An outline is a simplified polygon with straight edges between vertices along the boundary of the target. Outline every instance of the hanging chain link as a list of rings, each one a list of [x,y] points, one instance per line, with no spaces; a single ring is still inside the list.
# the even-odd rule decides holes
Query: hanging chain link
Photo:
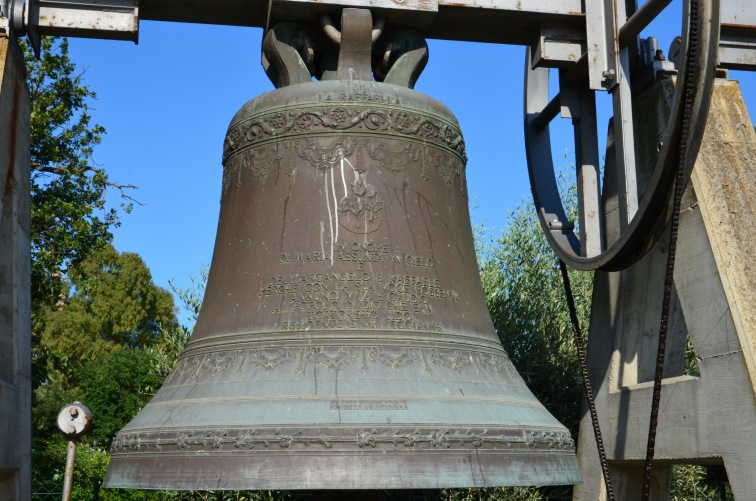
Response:
[[[571,321],[575,338],[579,359],[583,385],[591,418],[601,466],[609,501],[615,501],[611,480],[608,469],[608,465],[596,409],[594,396],[589,376],[584,347],[583,339],[576,311],[575,304],[567,268],[564,262],[560,260],[560,267]]]
[[[649,501],[660,401],[669,318],[681,205],[685,186],[685,170],[688,148],[688,141],[695,83],[698,69],[696,62],[699,50],[700,9],[698,0],[690,0],[690,21],[688,33],[688,48],[685,61],[685,79],[681,84],[683,95],[682,112],[677,125],[680,131],[678,157],[676,168],[672,213],[660,326],[647,449],[644,467],[642,501]],[[585,394],[587,399],[601,466],[609,501],[615,501],[603,440],[595,406],[595,401],[589,377],[582,336],[578,320],[566,265],[560,259],[560,266],[578,353]]]
[[[698,69],[697,60],[699,49],[700,9],[698,0],[690,0],[690,17],[688,33],[688,47],[685,62],[685,80],[681,83],[684,100],[679,124],[680,136],[678,147],[679,159],[676,168],[676,176],[664,288],[653,392],[647,447],[644,470],[642,501],[649,501],[660,402],[669,319],[669,315],[673,282],[681,204],[685,186],[685,176],[691,113],[692,112],[695,78]]]

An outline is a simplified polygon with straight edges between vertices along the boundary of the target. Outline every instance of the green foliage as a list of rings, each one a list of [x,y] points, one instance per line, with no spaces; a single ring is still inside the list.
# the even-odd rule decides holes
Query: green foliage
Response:
[[[115,433],[134,416],[161,384],[163,376],[152,369],[152,358],[143,350],[159,340],[163,331],[178,329],[172,295],[152,282],[149,270],[137,254],[118,253],[111,245],[96,250],[69,272],[68,278],[62,282],[67,295],[57,303],[56,309],[46,314],[38,313],[36,326],[40,330],[38,352],[45,352],[44,383],[35,388],[33,407],[34,451],[33,462],[41,461],[38,453],[60,437],[54,421],[63,405],[79,400],[88,405],[96,417],[96,426],[88,440],[99,447],[107,447]]]
[[[31,157],[32,163],[31,186],[32,190],[31,217],[33,305],[54,304],[63,290],[62,280],[68,268],[80,262],[93,250],[101,247],[111,239],[109,229],[119,221],[116,210],[106,210],[104,195],[109,182],[106,173],[92,164],[92,148],[101,142],[105,129],[99,125],[92,124],[87,103],[97,95],[83,84],[82,77],[69,57],[67,40],[42,37],[41,59],[34,59],[29,47],[24,47],[31,106]]]
[[[706,471],[705,467],[694,465],[673,465],[673,480],[670,492],[670,501],[689,501],[693,500],[706,501],[728,501],[735,499],[729,486],[707,484],[705,481]]]
[[[558,260],[545,239],[531,203],[510,213],[508,227],[498,238],[491,237],[490,232],[478,230],[478,246],[481,264],[481,276],[491,316],[502,343],[518,371],[539,400],[576,436],[582,399],[582,388],[576,350]],[[578,272],[571,269],[570,274],[578,315],[585,335],[587,331],[592,291],[592,273]]]
[[[96,250],[69,272],[68,280],[63,282],[68,296],[58,301],[55,310],[44,315],[40,313],[38,317],[40,328],[40,346],[46,350],[47,374],[58,373],[63,380],[75,387],[77,375],[84,363],[105,355],[120,346],[145,348],[152,345],[161,336],[161,328],[170,329],[177,327],[173,299],[170,293],[154,284],[148,268],[136,253],[118,253],[110,244],[101,249]]]
[[[84,366],[81,371],[80,384],[83,391],[83,400],[96,417],[94,428],[86,440],[97,446],[108,449],[116,433],[126,425],[147,403],[163,381],[152,369],[149,355],[142,350],[124,347],[120,347]]]
[[[174,327],[165,328],[161,327],[161,334],[153,346],[146,348],[146,353],[149,359],[150,366],[153,373],[159,377],[161,381],[168,377],[173,367],[177,362],[186,345],[192,332],[185,326],[179,324]]]
[[[183,309],[190,313],[191,326],[176,325],[161,329],[161,335],[155,344],[147,349],[154,370],[163,380],[169,375],[171,370],[178,360],[187,343],[194,325],[198,317],[201,306],[209,270],[207,266],[203,264],[200,270],[199,276],[190,275],[191,287],[187,288],[182,288],[175,285],[171,279],[169,285],[174,295],[178,298]]]
[[[75,465],[71,499],[79,501],[94,499],[94,493],[103,477],[109,460],[108,454],[101,449],[84,444],[78,444],[76,452]],[[32,474],[35,479],[43,479],[60,486],[61,492],[64,478],[68,443],[61,435],[35,447],[35,451]]]
[[[698,359],[693,348],[692,342],[689,337],[686,340],[686,346],[684,356],[684,365],[683,374],[693,376],[700,376],[700,369],[698,363]]]
[[[65,454],[60,458],[57,448],[61,439],[55,424],[57,413],[65,405],[79,399],[91,409],[95,418],[95,427],[84,443],[92,463],[102,466],[101,470],[81,473],[77,459],[77,473],[83,477],[75,492],[91,492],[89,482],[102,481],[109,454],[105,451],[116,432],[132,419],[161,384],[164,377],[153,370],[151,357],[142,349],[155,343],[163,330],[178,328],[171,294],[153,284],[149,271],[139,256],[127,253],[120,254],[109,245],[99,251],[95,251],[69,274],[70,278],[65,284],[69,295],[58,303],[57,309],[44,317],[41,346],[47,351],[46,382],[35,389],[33,408],[34,438],[33,462],[34,472],[42,478],[49,478],[53,459],[65,463]]]
[[[172,326],[177,323],[173,297],[168,291],[154,284],[149,269],[138,254],[125,252],[120,254],[109,244],[104,248],[92,254],[70,273],[71,282],[76,292],[72,299],[82,302],[98,325],[98,330],[101,337],[112,343],[133,347],[142,347],[152,344],[160,332],[160,326]]]
[[[36,453],[42,440],[60,435],[57,425],[57,416],[62,407],[75,401],[81,401],[83,393],[80,388],[67,386],[60,378],[56,378],[41,386],[34,391],[33,396],[32,415],[33,433],[35,444],[33,452],[33,460],[37,461]]]
[[[538,489],[534,488],[523,488],[500,488],[478,489],[460,489],[450,490],[444,493],[442,497],[442,501],[541,501],[542,497]]]

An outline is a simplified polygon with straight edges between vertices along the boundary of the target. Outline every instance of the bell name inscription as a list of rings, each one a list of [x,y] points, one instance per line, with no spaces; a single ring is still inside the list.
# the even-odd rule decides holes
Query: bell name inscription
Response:
[[[327,252],[286,252],[280,253],[278,264],[317,263],[336,262],[344,262],[361,264],[368,263],[395,263],[424,268],[435,268],[435,263],[432,258],[407,254],[392,254],[387,244],[379,245],[371,243],[354,243],[336,243],[332,255]]]

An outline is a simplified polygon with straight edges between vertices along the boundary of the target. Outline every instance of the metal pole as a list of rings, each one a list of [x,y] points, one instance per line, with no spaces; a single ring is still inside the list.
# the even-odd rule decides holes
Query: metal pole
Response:
[[[66,465],[62,498],[62,501],[69,501],[71,495],[74,465],[77,439],[88,433],[91,429],[92,425],[92,415],[90,410],[85,406],[79,402],[75,402],[63,408],[59,413],[57,419],[57,424],[59,428],[69,441],[68,443]]]
[[[73,471],[76,449],[76,440],[72,439],[68,443],[66,465],[62,498],[62,501],[69,501],[72,487]]]

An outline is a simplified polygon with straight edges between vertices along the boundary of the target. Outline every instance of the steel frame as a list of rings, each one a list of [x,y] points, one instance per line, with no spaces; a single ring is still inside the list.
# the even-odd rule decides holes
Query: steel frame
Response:
[[[16,34],[49,35],[138,41],[139,20],[149,20],[245,26],[266,28],[285,15],[287,20],[314,19],[322,12],[334,12],[345,7],[368,7],[378,14],[384,13],[394,25],[421,29],[428,38],[513,44],[529,46],[538,40],[544,29],[573,30],[567,44],[582,43],[587,47],[591,89],[598,90],[607,87],[605,72],[616,71],[621,56],[616,53],[628,45],[672,0],[649,0],[630,16],[624,3],[611,0],[584,3],[578,0],[541,0],[524,3],[518,0],[408,0],[401,2],[386,0],[333,0],[321,3],[308,0],[217,0],[210,3],[198,0],[28,0],[1,0],[0,5],[6,25],[13,25]],[[748,8],[749,0],[721,0],[722,43],[720,47],[720,68],[756,70],[756,11]],[[555,67],[572,60],[568,59],[550,59]]]

